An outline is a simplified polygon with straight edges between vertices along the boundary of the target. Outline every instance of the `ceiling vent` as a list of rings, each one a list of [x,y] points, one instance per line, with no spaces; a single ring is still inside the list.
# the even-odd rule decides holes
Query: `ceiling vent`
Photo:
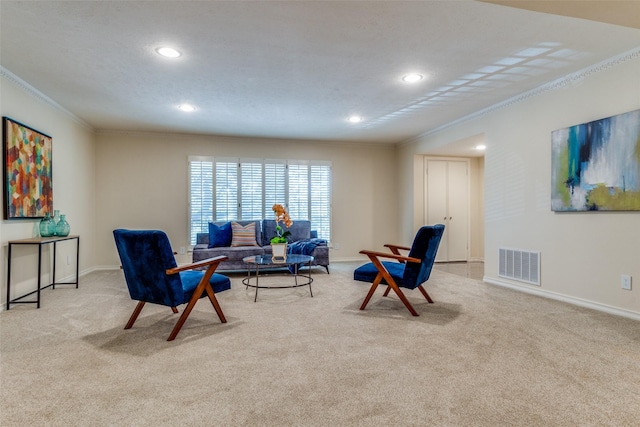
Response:
[[[540,252],[533,252],[514,249],[499,248],[499,276],[502,277],[519,281],[534,285],[540,286]]]

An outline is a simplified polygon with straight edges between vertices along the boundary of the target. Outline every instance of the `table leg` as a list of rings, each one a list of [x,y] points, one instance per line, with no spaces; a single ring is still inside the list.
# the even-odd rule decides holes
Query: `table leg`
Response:
[[[41,294],[41,261],[42,249],[42,245],[38,245],[38,268],[37,289],[37,308],[40,308]]]
[[[255,293],[254,302],[257,302],[257,298],[259,285],[259,264],[256,264],[256,282]]]
[[[311,276],[311,261],[309,261],[308,266],[308,273],[309,277],[308,278],[309,284],[309,288],[311,297],[313,297],[313,294],[311,286],[312,279]]]
[[[77,237],[77,243],[76,262],[76,290],[79,286],[79,239],[81,238]]]
[[[6,309],[8,310],[10,309],[10,305],[11,297],[10,299],[11,275],[11,271],[12,245],[10,242],[8,245],[8,257],[7,278],[7,290]]]
[[[56,290],[55,289],[55,287],[56,281],[55,283],[56,271],[56,243],[54,240],[53,245],[53,266],[52,289]]]

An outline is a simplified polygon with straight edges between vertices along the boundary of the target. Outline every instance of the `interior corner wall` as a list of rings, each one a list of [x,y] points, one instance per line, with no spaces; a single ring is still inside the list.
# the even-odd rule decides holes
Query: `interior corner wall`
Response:
[[[470,234],[469,251],[470,261],[484,261],[484,157],[474,157],[470,159]]]
[[[341,143],[197,135],[111,132],[98,132],[97,137],[96,153],[97,163],[96,168],[97,190],[100,195],[97,201],[97,231],[96,258],[101,267],[111,267],[119,263],[111,231],[116,228],[152,228],[165,230],[175,251],[181,246],[188,248],[188,156],[207,156],[309,160],[327,160],[332,162],[332,248],[330,252],[331,261],[364,259],[358,252],[364,248],[381,249],[385,243],[396,242],[398,237],[396,151],[393,145]],[[176,257],[179,263],[191,262],[191,254]]]
[[[484,133],[486,137],[485,170],[485,241],[484,246],[486,281],[522,288],[526,291],[539,292],[570,301],[634,316],[640,315],[640,212],[605,212],[553,213],[550,208],[551,186],[551,131],[558,129],[635,110],[640,108],[640,58],[635,56],[584,72],[570,84],[536,93],[428,135],[411,144],[403,145],[398,158],[400,170],[414,166],[414,156],[473,135]],[[498,277],[498,250],[502,247],[541,252],[541,286],[536,287]],[[621,289],[620,274],[630,274],[633,278],[633,291]],[[399,186],[413,188],[421,183],[407,181],[408,174],[399,174]],[[414,201],[406,200],[406,191],[401,202],[408,210]],[[409,226],[405,222],[402,229],[405,233]]]
[[[95,262],[93,254],[94,238],[95,189],[94,182],[94,131],[63,110],[39,95],[37,91],[0,75],[0,113],[52,137],[52,165],[53,199],[54,209],[59,210],[66,215],[71,227],[71,234],[80,236],[79,270],[81,275],[93,266]],[[12,253],[11,288],[13,298],[36,289],[37,277],[37,246],[15,246]],[[40,219],[17,219],[7,220],[3,217],[0,227],[0,239],[2,243],[2,262],[0,266],[0,298],[3,309],[6,304],[6,290],[7,242],[36,236]],[[56,281],[75,276],[75,244],[64,242],[57,245],[58,251],[56,269]],[[46,245],[43,249],[43,266],[42,285],[51,283],[51,245]],[[70,262],[68,265],[66,255],[70,255]],[[6,188],[3,179],[3,193]]]

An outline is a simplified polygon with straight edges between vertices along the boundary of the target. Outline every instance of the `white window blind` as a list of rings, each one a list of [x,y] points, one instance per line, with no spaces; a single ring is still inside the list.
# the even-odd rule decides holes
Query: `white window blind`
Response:
[[[254,162],[242,162],[240,165],[240,172],[241,182],[239,186],[241,190],[240,198],[241,212],[240,218],[244,220],[263,219],[263,208],[264,204],[263,191],[264,186],[263,175],[263,164]]]
[[[216,161],[215,166],[216,173],[214,185],[215,191],[215,199],[214,203],[215,209],[215,221],[223,221],[240,219],[238,209],[239,202],[238,199],[238,174],[239,166],[238,162]]]
[[[293,220],[311,220],[311,230],[317,230],[319,238],[330,240],[331,230],[331,166],[330,162],[284,160],[189,157],[190,231],[190,241],[192,245],[196,243],[196,234],[208,232],[208,221],[255,220],[273,217],[272,207],[276,202],[286,206]]]
[[[286,204],[287,185],[286,172],[286,161],[280,160],[266,160],[264,167],[265,174],[264,187],[265,201],[264,205],[263,218],[268,218],[273,215],[272,206],[277,203]]]
[[[297,219],[309,219],[309,203],[310,197],[309,192],[309,167],[307,164],[293,163],[292,162],[288,164],[288,182],[289,184],[288,201],[287,205],[290,217],[294,220]]]
[[[213,161],[204,160],[197,158],[192,158],[189,163],[189,183],[190,187],[189,196],[190,224],[190,235],[194,237],[191,244],[195,244],[195,237],[197,233],[208,228],[208,222],[213,220]]]
[[[318,231],[318,237],[329,239],[331,227],[331,168],[329,164],[311,164],[310,169],[310,216],[312,223],[312,228]]]

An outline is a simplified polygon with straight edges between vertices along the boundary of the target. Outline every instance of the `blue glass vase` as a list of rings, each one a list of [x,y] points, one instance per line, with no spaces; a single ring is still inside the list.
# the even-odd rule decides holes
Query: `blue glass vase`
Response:
[[[39,225],[40,233],[41,237],[50,237],[54,235],[56,229],[56,225],[49,213],[47,212],[44,217],[40,222],[40,227]]]
[[[56,226],[60,219],[60,211],[58,210],[54,210],[54,214],[52,218],[54,223],[55,225],[56,223]],[[54,231],[53,235],[55,235],[57,234],[56,231],[55,227],[54,226]]]
[[[66,220],[66,215],[64,214],[60,214],[60,219],[56,225],[55,230],[55,235],[65,237],[69,235],[70,231],[70,226],[68,222]]]

